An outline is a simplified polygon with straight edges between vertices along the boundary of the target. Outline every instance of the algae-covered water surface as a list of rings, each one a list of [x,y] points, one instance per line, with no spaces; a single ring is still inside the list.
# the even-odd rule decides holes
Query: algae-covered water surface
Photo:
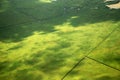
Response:
[[[1,0],[0,3],[0,80],[120,80],[120,14],[120,9],[112,9],[106,6],[107,2],[103,0]],[[110,4],[117,4],[116,0],[114,3],[111,2]]]

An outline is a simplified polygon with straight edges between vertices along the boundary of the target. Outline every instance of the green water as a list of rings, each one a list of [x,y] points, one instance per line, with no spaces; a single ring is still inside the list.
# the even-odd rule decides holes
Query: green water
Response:
[[[105,6],[104,1],[100,0],[59,0],[55,1],[47,0],[1,0],[0,5],[0,63],[0,80],[61,80],[66,73],[81,59],[83,58],[84,60],[80,62],[80,64],[65,77],[64,80],[120,80],[120,41],[120,15],[119,17],[120,10],[112,10]],[[88,54],[92,49],[93,51],[88,55]],[[87,54],[89,58],[85,57]],[[98,46],[96,45],[101,44]]]

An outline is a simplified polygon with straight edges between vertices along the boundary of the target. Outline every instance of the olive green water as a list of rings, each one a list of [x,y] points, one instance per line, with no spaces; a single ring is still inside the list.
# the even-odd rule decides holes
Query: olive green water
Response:
[[[120,80],[120,27],[119,29],[120,23],[120,19],[119,12],[120,14],[120,9],[115,10],[115,9],[112,10],[105,6],[104,1],[100,0],[59,0],[55,1],[49,0],[1,0],[0,5],[0,80],[61,80],[66,73],[81,59],[85,57],[92,49],[93,51],[84,60],[80,62],[80,64],[65,77],[64,80]],[[98,46],[96,45],[101,44]]]

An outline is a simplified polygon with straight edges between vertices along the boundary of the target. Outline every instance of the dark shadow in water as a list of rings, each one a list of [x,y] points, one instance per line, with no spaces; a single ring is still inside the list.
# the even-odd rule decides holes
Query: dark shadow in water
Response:
[[[9,63],[10,62],[5,61],[4,62],[0,62],[0,73],[7,68],[7,67]]]
[[[65,22],[69,19],[71,19],[69,22],[70,22],[72,26],[77,27],[78,25],[82,25],[94,23],[101,22],[109,20],[115,21],[116,22],[120,20],[120,18],[119,14],[120,10],[112,10],[106,7],[104,2],[101,0],[96,0],[98,1],[92,0],[93,1],[87,0],[82,1],[78,0],[73,1],[71,0],[59,0],[48,3],[41,2],[37,0],[24,0],[26,1],[20,0],[9,0],[10,7],[9,10],[5,11],[2,13],[0,13],[1,20],[0,29],[0,40],[3,41],[9,42],[14,41],[19,41],[33,34],[34,31],[41,31],[45,33],[55,32],[54,26],[57,25],[63,24]],[[18,13],[10,15],[8,14],[10,14],[14,11]],[[79,16],[76,18],[72,19],[70,18],[73,16]],[[14,16],[18,14],[22,14],[19,16]],[[5,18],[3,17],[8,16]],[[11,11],[10,13],[8,12]],[[6,15],[3,15],[4,14]]]
[[[120,78],[119,76],[114,77],[108,76],[102,76],[102,77],[95,79],[98,80],[119,80]]]

